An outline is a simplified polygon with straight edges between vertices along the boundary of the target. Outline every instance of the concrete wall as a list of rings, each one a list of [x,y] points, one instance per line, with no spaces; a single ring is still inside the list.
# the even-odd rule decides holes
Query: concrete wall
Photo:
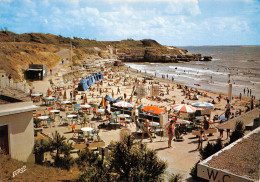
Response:
[[[7,115],[0,115],[0,125],[8,125],[9,141],[9,152],[12,158],[16,159],[20,161],[29,162],[34,162],[33,148],[34,146],[34,138],[33,117],[33,111],[31,108],[31,111],[21,112],[12,114],[10,113]],[[9,105],[8,103],[4,106]],[[1,107],[5,105],[1,105],[0,107]],[[9,104],[12,105],[14,104]]]

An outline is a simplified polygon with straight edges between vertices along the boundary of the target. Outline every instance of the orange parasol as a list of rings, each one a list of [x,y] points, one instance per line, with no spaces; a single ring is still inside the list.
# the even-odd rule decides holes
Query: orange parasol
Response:
[[[165,110],[156,106],[146,106],[142,108],[143,111],[148,112],[152,114],[155,114],[160,115],[165,113]]]

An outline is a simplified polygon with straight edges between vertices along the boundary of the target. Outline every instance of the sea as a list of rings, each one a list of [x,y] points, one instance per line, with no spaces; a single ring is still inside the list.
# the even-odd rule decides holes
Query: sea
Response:
[[[251,91],[251,95],[255,96],[256,100],[260,98],[260,46],[185,46],[180,48],[188,50],[191,54],[202,54],[202,56],[212,56],[213,60],[208,62],[198,61],[189,62],[169,63],[126,63],[126,65],[145,73],[162,78],[163,75],[171,81],[173,76],[175,81],[180,82],[188,86],[191,86],[199,89],[203,89],[225,93],[228,93],[229,84],[232,84],[232,94],[237,95],[242,94],[242,96],[250,96],[250,89]]]

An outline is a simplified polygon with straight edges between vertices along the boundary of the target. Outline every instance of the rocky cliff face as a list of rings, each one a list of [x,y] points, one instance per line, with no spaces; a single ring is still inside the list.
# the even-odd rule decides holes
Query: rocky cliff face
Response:
[[[129,53],[122,53],[118,54],[120,60],[124,61],[125,62],[150,62],[169,63],[176,63],[181,61],[185,62],[196,61],[202,61],[202,60],[206,61],[210,61],[212,59],[211,58],[207,56],[207,59],[206,59],[199,54],[189,54],[188,52],[182,53],[184,52],[167,53],[163,53],[159,52],[156,50],[138,50],[140,51],[136,51]]]
[[[184,61],[184,62],[195,61],[210,61],[212,57],[202,57],[201,54],[191,54],[186,50],[175,47],[169,46],[165,46],[161,45],[155,41],[148,39],[144,39],[146,40],[141,40],[138,47],[126,49],[119,49],[118,54],[119,59],[125,62],[155,62],[166,63]]]

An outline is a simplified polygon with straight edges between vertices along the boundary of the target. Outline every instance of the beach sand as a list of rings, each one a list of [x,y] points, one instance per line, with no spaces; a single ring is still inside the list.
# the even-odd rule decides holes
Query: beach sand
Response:
[[[185,179],[190,178],[189,174],[190,170],[199,159],[200,161],[199,151],[197,150],[198,142],[197,144],[198,138],[188,132],[184,137],[184,141],[178,142],[173,141],[172,143],[173,149],[168,149],[168,138],[157,136],[152,144],[148,138],[145,138],[143,142],[147,144],[148,147],[157,151],[159,157],[168,163],[168,171],[183,174]],[[114,98],[123,97],[125,92],[128,100],[132,92],[132,88],[134,84],[134,80],[137,79],[141,81],[145,75],[144,73],[140,73],[125,66],[121,66],[117,67],[106,67],[103,72],[108,74],[103,78],[103,85],[98,87],[108,91],[100,94],[99,90],[95,89],[94,91],[87,90],[88,103],[101,103],[101,97],[97,98],[96,96],[103,96],[108,95],[112,98],[112,89],[114,93]],[[169,83],[169,95],[159,96],[164,99],[168,99],[170,101],[160,101],[162,102],[153,101],[148,98],[143,98],[140,102],[144,105],[154,105],[165,108],[169,111],[174,99],[176,104],[180,104],[184,100],[185,103],[191,102],[189,103],[195,102],[195,100],[188,100],[182,95],[181,89],[177,89],[177,83],[170,80],[157,78],[153,77],[154,80],[147,80],[147,83],[142,85],[145,87],[151,89],[150,81],[159,82],[161,89],[165,92]],[[48,79],[52,79],[54,83],[53,87],[62,81],[62,77],[56,75],[64,73],[60,69],[65,69],[70,70],[68,62],[63,65],[59,64],[56,69],[53,69],[53,76],[50,75],[42,81],[33,82],[32,85],[37,91],[43,93],[45,96],[47,89],[51,86]],[[226,100],[222,99],[228,96],[225,94],[219,103],[216,98],[221,93],[211,92],[213,91],[199,90],[202,92],[206,92],[208,96],[204,97],[200,96],[199,101],[207,101],[211,102],[213,97],[216,102],[215,107],[220,109],[218,110],[213,110],[211,114],[211,122],[215,114],[221,115],[225,110]],[[101,129],[99,135],[104,140],[107,146],[112,141],[118,141],[120,138],[120,129],[112,130]],[[56,130],[67,138],[71,138],[73,134],[68,132],[68,127],[62,126],[58,126],[58,122],[56,122],[55,127],[43,129],[43,133],[50,135]],[[236,95],[232,101],[232,112],[240,109],[244,112],[246,104],[249,104],[249,98],[243,97],[241,101]],[[70,98],[70,92],[77,84],[80,78],[69,81],[64,85],[67,89],[67,98]],[[210,136],[208,142],[215,141],[218,137],[220,133],[215,133],[214,136]],[[127,127],[134,133],[136,129],[135,124],[132,124]],[[76,99],[77,103],[82,103],[81,95],[77,95]],[[132,100],[132,103],[136,105],[137,99],[135,95]],[[98,88],[97,84],[93,84],[90,88]],[[124,86],[124,79],[127,78],[126,83],[130,85]],[[91,72],[98,72],[101,70],[97,68],[96,70],[92,70]],[[119,87],[121,93],[117,94],[117,88]],[[95,122],[96,128],[101,122]],[[225,131],[223,139],[225,142],[226,136]],[[139,134],[136,138],[140,140],[141,135]],[[42,107],[38,110],[43,110],[47,107]],[[207,143],[206,141],[202,143],[204,147]],[[115,84],[108,87],[108,83]],[[61,112],[61,115],[65,116],[65,112]],[[109,74],[111,78],[107,78]],[[72,86],[68,88],[70,84]],[[175,89],[172,89],[173,85]],[[91,97],[93,93],[94,97]],[[35,103],[39,105],[41,103]],[[90,119],[93,116],[89,116]]]

